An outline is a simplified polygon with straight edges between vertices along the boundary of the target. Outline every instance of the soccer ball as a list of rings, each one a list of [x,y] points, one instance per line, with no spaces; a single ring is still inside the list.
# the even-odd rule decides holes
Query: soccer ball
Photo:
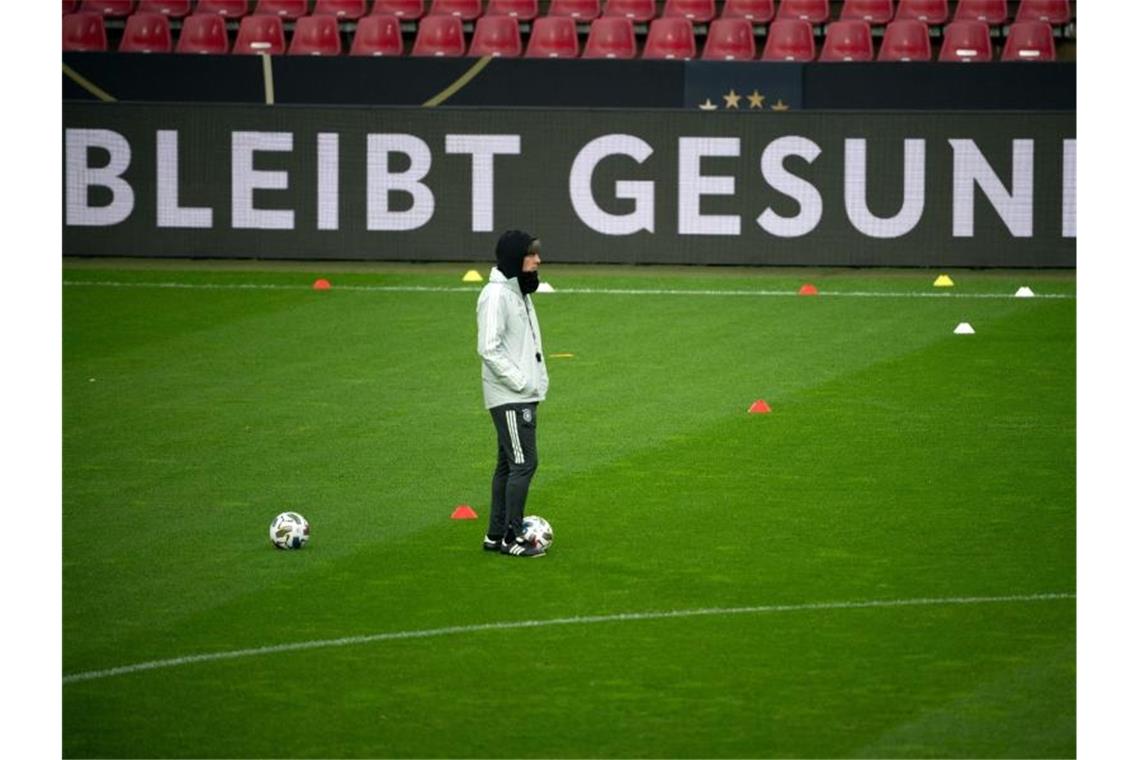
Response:
[[[306,544],[309,538],[310,530],[309,523],[299,514],[295,512],[285,512],[278,515],[272,522],[269,529],[269,536],[272,543],[279,549],[300,549]]]
[[[542,517],[531,515],[523,518],[522,527],[522,537],[528,543],[540,549],[547,550],[553,542],[553,533],[551,525]]]

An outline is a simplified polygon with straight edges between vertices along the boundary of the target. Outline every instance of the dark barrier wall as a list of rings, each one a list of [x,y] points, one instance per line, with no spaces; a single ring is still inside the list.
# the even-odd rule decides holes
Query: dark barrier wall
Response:
[[[515,226],[541,235],[551,261],[722,264],[1075,267],[1075,114],[790,112],[774,118],[682,111],[663,119],[654,111],[266,107],[64,103],[64,254],[91,256],[226,257],[413,260],[465,260],[488,257],[499,230]]]
[[[1076,110],[1076,63],[1020,63],[959,64],[934,62],[930,63],[869,63],[813,64],[804,67],[803,96],[805,107],[824,109],[852,109],[947,110],[963,108],[1011,110]]]
[[[932,63],[812,64],[702,61],[494,59],[445,101],[448,106],[483,106],[645,108],[696,108],[705,103],[721,110],[770,110],[784,105],[793,109],[1074,110],[1076,106],[1076,64],[1072,63]],[[337,105],[421,105],[446,90],[478,62],[471,58],[387,58],[276,56],[270,59],[275,103],[284,104]],[[259,56],[139,55],[111,53],[70,53],[63,56],[65,66],[119,101],[266,103],[265,73]],[[96,96],[65,74],[63,81],[63,99],[96,101]],[[733,108],[732,94],[742,97]]]

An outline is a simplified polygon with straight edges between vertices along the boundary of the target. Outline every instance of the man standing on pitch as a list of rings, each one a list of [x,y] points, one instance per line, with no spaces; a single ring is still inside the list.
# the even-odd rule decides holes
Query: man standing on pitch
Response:
[[[489,410],[497,432],[498,458],[493,477],[490,522],[483,544],[485,550],[523,557],[541,556],[545,551],[525,543],[521,537],[522,523],[529,486],[538,464],[536,438],[537,406],[545,397],[548,385],[548,374],[543,360],[541,334],[530,294],[537,290],[540,240],[524,232],[510,229],[499,238],[495,251],[497,263],[480,295],[477,306],[478,352],[482,359],[482,379],[485,407]]]

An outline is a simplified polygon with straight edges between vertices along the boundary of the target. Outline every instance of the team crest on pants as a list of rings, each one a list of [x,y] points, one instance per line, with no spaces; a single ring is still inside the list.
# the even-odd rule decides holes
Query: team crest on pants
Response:
[[[532,411],[528,408],[523,408],[522,413],[523,420],[527,423],[531,423],[533,419]]]

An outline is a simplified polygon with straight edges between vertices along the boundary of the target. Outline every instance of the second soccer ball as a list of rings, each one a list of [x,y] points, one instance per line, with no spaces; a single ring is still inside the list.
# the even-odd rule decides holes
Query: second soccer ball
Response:
[[[523,517],[522,530],[522,536],[524,540],[536,547],[545,550],[549,548],[553,540],[553,533],[551,525],[543,517],[531,515]]]

